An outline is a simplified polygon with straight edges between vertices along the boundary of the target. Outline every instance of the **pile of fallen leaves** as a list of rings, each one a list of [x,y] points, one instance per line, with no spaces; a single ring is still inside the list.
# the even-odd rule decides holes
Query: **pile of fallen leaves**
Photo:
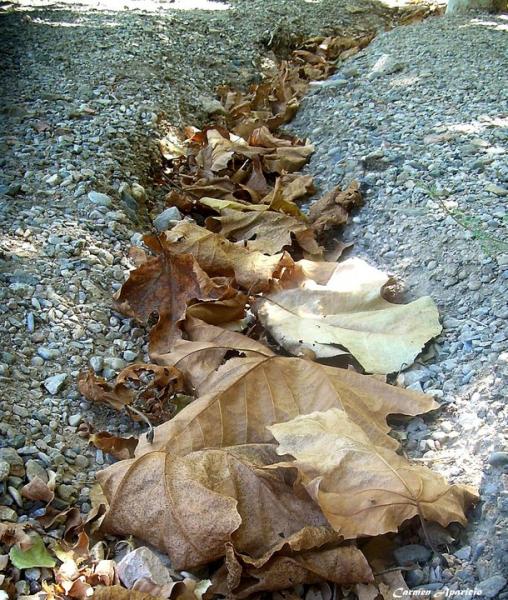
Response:
[[[314,193],[312,177],[298,173],[313,151],[312,144],[275,131],[291,119],[309,80],[328,77],[336,60],[352,55],[370,40],[345,38],[312,39],[263,83],[244,94],[223,88],[220,93],[225,113],[218,122],[201,130],[186,128],[184,141],[167,137],[162,143],[171,187],[166,202],[186,215],[169,229],[144,236],[145,251],[137,247],[130,252],[135,267],[115,298],[116,310],[149,326],[149,362],[129,365],[112,384],[90,372],[81,373],[78,384],[84,396],[158,425],[138,440],[102,432],[91,435],[91,442],[120,460],[100,473],[92,510],[84,523],[72,508],[65,515],[53,508],[52,484],[34,480],[21,493],[48,505],[39,532],[26,532],[22,525],[1,526],[0,541],[12,546],[10,559],[16,567],[37,566],[55,567],[55,583],[45,585],[46,598],[178,598],[182,600],[218,596],[245,598],[288,589],[283,597],[291,598],[296,585],[352,586],[361,598],[385,597],[390,588],[405,586],[400,571],[390,569],[390,534],[411,523],[465,524],[465,512],[477,497],[467,486],[449,485],[437,474],[404,458],[387,422],[389,415],[418,415],[438,408],[431,397],[386,384],[386,376],[409,366],[429,340],[440,332],[437,308],[428,296],[407,304],[390,302],[391,278],[356,258],[335,263],[344,247],[330,236],[363,201],[357,184],[331,191],[303,215],[297,203]],[[120,586],[115,563],[104,554],[104,542],[90,543],[103,534],[137,538],[167,554],[175,571],[195,570],[208,583],[204,586],[185,576],[163,588],[146,579],[132,591]],[[48,553],[39,534],[56,519],[66,520],[66,536]]]

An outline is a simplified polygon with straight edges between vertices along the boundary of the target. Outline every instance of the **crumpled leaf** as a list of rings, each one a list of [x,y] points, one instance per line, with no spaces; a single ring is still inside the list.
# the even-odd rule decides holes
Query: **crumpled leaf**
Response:
[[[388,448],[374,445],[367,434],[342,411],[335,409],[303,415],[290,421],[269,426],[270,430],[279,443],[278,452],[282,455],[290,455],[297,460],[284,463],[288,468],[297,468],[302,482],[310,495],[314,498],[335,530],[347,539],[354,539],[361,536],[374,536],[396,531],[403,522],[415,516],[447,526],[452,522],[466,523],[465,510],[479,499],[474,489],[468,486],[448,485],[440,475],[425,467],[412,465],[403,457]]]
[[[150,452],[137,459],[117,463],[113,476],[109,469],[98,474],[98,478],[110,505],[102,526],[105,531],[125,535],[130,534],[147,541],[168,554],[175,569],[180,570],[205,564],[224,556],[227,543],[232,542],[236,551],[252,558],[261,567],[272,555],[287,546],[297,551],[315,548],[339,539],[327,524],[320,511],[304,490],[294,485],[276,469],[267,471],[262,468],[278,459],[274,445],[245,444],[228,448],[202,450],[183,457],[162,451]]]
[[[239,599],[248,598],[253,594],[261,592],[283,590],[301,584],[307,584],[328,581],[343,585],[348,585],[359,581],[368,582],[373,580],[372,572],[363,554],[354,545],[344,545],[339,547],[315,551],[310,551],[293,554],[289,556],[277,555],[273,557],[265,564],[260,567],[251,564],[235,554],[231,546],[227,549],[225,565],[214,575],[211,593],[218,595],[231,595]]]
[[[25,532],[26,524],[24,523],[16,523],[0,522],[0,542],[9,547],[15,544],[22,550],[27,550],[32,546],[33,542],[29,534]]]
[[[262,324],[282,347],[292,354],[298,355],[305,351],[312,352],[316,358],[334,357],[349,351],[367,372],[385,374],[395,372],[410,365],[428,341],[439,334],[441,330],[437,308],[431,297],[423,297],[408,304],[393,304],[383,298],[383,286],[389,281],[389,277],[358,258],[352,258],[338,264],[333,270],[333,274],[324,286],[308,280],[298,287],[272,293],[259,300],[257,314]]]
[[[202,205],[212,209],[219,213],[222,213],[227,210],[244,211],[258,211],[262,212],[267,210],[270,208],[265,205],[259,205],[232,200],[228,200],[217,198],[202,197],[198,202]]]
[[[37,567],[46,567],[51,568],[55,566],[56,562],[46,549],[42,538],[37,533],[33,532],[29,535],[31,542],[31,546],[27,549],[22,549],[18,546],[14,546],[10,549],[9,556],[12,563],[17,569],[25,569]]]
[[[125,368],[118,375],[114,384],[110,384],[107,380],[97,375],[91,370],[78,374],[78,388],[81,394],[90,400],[107,404],[120,411],[131,406],[135,400],[143,400],[146,404],[145,408],[146,412],[162,415],[164,407],[175,393],[182,392],[184,388],[182,374],[175,368],[143,363],[136,363]]]
[[[171,230],[165,232],[160,238],[167,250],[176,253],[191,253],[204,271],[211,275],[234,276],[238,284],[246,289],[253,291],[259,291],[268,289],[272,280],[277,278],[285,267],[291,267],[294,263],[287,253],[266,256],[259,252],[254,252],[226,240],[221,236],[196,225],[181,222]]]
[[[180,252],[176,254],[164,252],[156,238],[151,241],[151,246],[159,255],[150,259],[130,273],[129,277],[115,297],[115,308],[124,314],[146,322],[154,312],[158,314],[158,320],[150,333],[150,350],[166,349],[182,335],[177,326],[184,317],[188,303],[192,300],[211,300],[234,294],[226,284],[219,285],[208,277],[197,263],[193,256]]]
[[[118,460],[122,460],[134,457],[134,451],[138,443],[138,439],[132,436],[127,438],[117,436],[105,431],[103,431],[90,435],[89,440],[96,447],[109,454],[110,454]]]
[[[344,192],[337,186],[318,200],[312,203],[308,215],[314,230],[319,237],[325,232],[347,223],[349,215],[353,209],[360,207],[363,201],[358,182],[353,181]]]
[[[196,389],[199,398],[186,407],[169,421],[155,428],[153,444],[141,439],[136,451],[136,456],[159,449],[181,454],[207,447],[216,447],[246,443],[261,443],[274,441],[266,427],[313,411],[338,408],[346,412],[352,420],[364,429],[375,443],[394,449],[399,445],[388,433],[390,429],[385,420],[389,414],[420,414],[438,407],[430,396],[388,385],[377,379],[348,370],[329,367],[302,359],[278,356],[261,344],[240,334],[202,324],[186,328],[194,342],[181,341],[173,353],[157,356],[157,362],[177,365]],[[226,354],[232,350],[245,354],[243,358],[231,358],[221,365]]]
[[[292,242],[291,233],[295,236],[296,240],[302,249],[312,255],[321,255],[322,249],[315,240],[314,233],[306,224],[291,216],[271,211],[261,212],[252,211],[241,213],[234,210],[222,210],[222,217],[209,217],[206,221],[206,227],[210,230],[234,241],[246,241],[246,247],[250,250],[272,255],[277,253],[286,246],[291,246]]]
[[[310,156],[314,151],[314,147],[311,143],[303,146],[290,146],[278,147],[274,149],[268,154],[262,155],[262,163],[265,170],[270,173],[276,173],[280,174],[287,173],[292,173],[301,169],[307,162]]]

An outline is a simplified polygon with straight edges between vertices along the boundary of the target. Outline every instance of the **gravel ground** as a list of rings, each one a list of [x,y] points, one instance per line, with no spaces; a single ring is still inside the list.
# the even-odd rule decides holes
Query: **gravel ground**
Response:
[[[144,12],[134,0],[115,3],[105,0],[52,3],[24,1],[3,5],[0,14],[2,62],[0,211],[3,229],[0,245],[0,387],[0,520],[23,521],[37,517],[41,508],[19,497],[18,488],[36,475],[46,478],[48,469],[57,472],[57,495],[62,507],[76,499],[86,513],[94,474],[109,459],[88,447],[78,428],[109,429],[121,433],[133,430],[132,423],[110,411],[83,401],[75,387],[78,370],[88,365],[109,379],[127,363],[146,357],[145,331],[111,311],[111,294],[125,279],[127,247],[147,228],[147,212],[162,193],[152,182],[158,166],[157,138],[167,122],[200,124],[213,108],[213,88],[223,81],[242,86],[256,79],[270,39],[280,53],[288,41],[308,34],[380,30],[393,22],[394,13],[373,2],[253,0],[199,3],[207,10],[183,10],[184,1],[146,3]],[[508,313],[501,299],[508,261],[500,244],[508,179],[503,145],[506,141],[506,65],[502,65],[506,21],[490,19],[480,22],[432,20],[416,28],[401,28],[379,39],[306,102],[294,126],[318,145],[310,168],[323,188],[359,175],[368,189],[368,202],[346,234],[356,241],[355,252],[404,277],[411,294],[431,293],[444,312],[446,331],[428,353],[428,361],[400,377],[403,384],[435,390],[445,408],[435,421],[414,420],[401,434],[411,455],[420,457],[455,480],[481,484],[483,503],[469,531],[458,540],[459,555],[449,569],[430,562],[413,577],[412,586],[430,582],[438,588],[447,576],[460,587],[497,576],[489,589],[499,593],[507,545],[500,537],[508,512],[504,475],[508,458],[500,436],[503,416],[503,374],[508,368],[503,325]],[[18,584],[19,595],[36,591],[44,571],[35,572]],[[373,70],[374,63],[385,53],[392,58]]]
[[[508,450],[506,442],[507,412],[508,339],[506,294],[508,281],[508,240],[506,236],[508,187],[508,70],[507,17],[475,16],[467,18],[433,18],[415,26],[398,28],[381,36],[307,97],[291,128],[301,135],[308,135],[318,148],[306,171],[316,176],[322,191],[357,177],[364,185],[367,201],[342,236],[355,242],[353,253],[403,279],[409,298],[429,293],[436,301],[443,316],[444,332],[416,365],[398,376],[398,383],[433,394],[443,404],[439,415],[431,420],[414,419],[400,434],[409,453],[454,481],[480,486],[481,501],[468,528],[448,550],[457,559],[444,567],[432,562],[407,577],[412,586],[427,584],[465,591],[477,584],[487,598],[507,599],[508,543]]]

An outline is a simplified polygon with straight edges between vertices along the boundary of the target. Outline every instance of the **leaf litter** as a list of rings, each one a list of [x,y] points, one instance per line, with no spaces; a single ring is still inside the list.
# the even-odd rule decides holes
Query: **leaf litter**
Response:
[[[39,530],[58,520],[65,524],[65,540],[47,548],[39,534],[18,524],[0,525],[0,540],[11,549],[11,562],[20,568],[55,566],[55,583],[43,582],[45,598],[175,598],[185,600],[217,597],[253,598],[269,592],[300,598],[297,585],[322,598],[343,586],[354,586],[358,598],[389,598],[394,585],[406,585],[388,556],[372,558],[368,544],[411,525],[466,523],[466,511],[478,500],[474,489],[448,484],[435,472],[404,459],[389,423],[390,416],[423,414],[439,408],[430,396],[388,385],[384,376],[408,366],[440,329],[437,309],[430,297],[399,305],[389,301],[390,278],[357,258],[335,263],[345,247],[334,234],[363,203],[358,183],[328,192],[305,214],[297,204],[315,193],[311,176],[298,174],[314,151],[311,143],[278,131],[292,118],[311,80],[325,80],[339,62],[368,45],[370,38],[327,37],[310,39],[246,93],[223,87],[217,90],[224,109],[213,124],[201,130],[189,127],[165,144],[167,204],[184,212],[186,218],[165,231],[144,236],[145,251],[138,249],[130,255],[135,267],[113,300],[116,310],[149,326],[149,362],[129,365],[112,384],[88,371],[79,374],[79,390],[90,400],[108,405],[149,423],[149,434],[125,439],[108,432],[91,433],[89,441],[119,460],[98,474],[99,487],[92,492],[92,510],[84,520],[74,508],[62,509],[54,499],[54,481],[32,480],[21,493],[47,505]],[[117,563],[104,554],[109,536],[136,538],[167,554],[177,574],[168,587],[144,577],[128,590],[119,579]],[[188,579],[188,568],[200,575]]]

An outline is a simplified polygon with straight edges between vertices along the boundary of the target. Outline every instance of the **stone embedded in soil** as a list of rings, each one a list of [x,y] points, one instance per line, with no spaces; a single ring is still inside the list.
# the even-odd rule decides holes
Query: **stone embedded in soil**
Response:
[[[153,222],[155,227],[159,231],[164,231],[170,228],[172,221],[178,221],[182,219],[182,216],[180,212],[177,207],[170,207],[166,209],[155,218]]]
[[[496,575],[482,581],[478,584],[478,588],[482,591],[483,596],[487,598],[495,598],[500,591],[507,585],[507,579],[500,575]]]
[[[423,563],[428,561],[433,553],[430,550],[424,546],[417,544],[411,544],[397,548],[393,553],[397,564],[401,566],[408,566],[414,563]]]
[[[98,192],[94,191],[88,192],[88,199],[94,204],[98,206],[102,206],[108,208],[112,206],[112,201],[111,197],[103,193]]]

